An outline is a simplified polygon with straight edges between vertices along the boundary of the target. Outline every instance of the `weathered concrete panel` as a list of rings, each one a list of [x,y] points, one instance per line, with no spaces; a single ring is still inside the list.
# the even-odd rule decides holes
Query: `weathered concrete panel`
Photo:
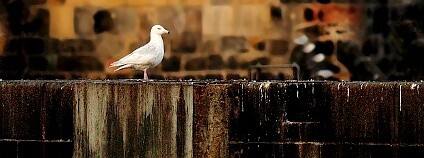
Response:
[[[23,142],[18,142],[17,152],[17,156],[13,156],[13,157],[24,158],[71,158],[72,156],[72,149],[73,145],[72,142],[62,142],[58,141],[54,142],[32,141],[21,141]]]
[[[231,107],[231,114],[230,139],[235,142],[239,141],[256,142],[271,141],[275,142],[282,141],[317,141],[320,139],[316,135],[319,129],[319,124],[322,119],[323,107],[326,103],[324,99],[322,91],[322,84],[310,83],[273,83],[269,82],[257,83],[241,83],[233,84],[230,89]],[[309,132],[300,132],[299,130],[304,131]]]
[[[243,157],[254,154],[258,157],[285,157],[284,154],[305,155],[310,154],[311,150],[285,151],[287,144],[301,144],[318,143],[320,152],[313,157],[347,157],[351,151],[359,157],[379,157],[383,156],[398,157],[398,153],[409,155],[423,149],[422,147],[411,148],[411,144],[422,146],[422,140],[423,126],[422,128],[424,98],[423,93],[419,86],[423,83],[369,82],[257,82],[234,83],[229,89],[229,94],[231,103],[229,132],[230,146],[230,156],[239,155]],[[385,151],[390,152],[384,156],[377,151]]]
[[[367,158],[371,157],[373,158],[377,158],[404,157],[402,156],[397,155],[397,149],[392,146],[388,145],[365,144],[324,144],[326,145],[321,145],[319,151],[322,153],[318,156],[324,158],[332,158],[349,157]]]
[[[399,113],[396,118],[399,120],[398,134],[399,140],[402,144],[424,144],[424,88],[424,84],[421,82],[417,83],[405,83],[396,85],[398,90],[395,94],[401,98],[397,99],[396,101],[399,105]],[[424,152],[421,154],[424,155]]]
[[[399,84],[395,83],[339,83],[327,84],[327,85],[322,93],[326,93],[328,101],[327,110],[328,118],[323,120],[329,134],[325,141],[344,142],[350,142],[354,143],[367,142],[391,144],[392,143],[399,143],[398,132],[398,125],[399,127],[398,116],[400,111],[399,102]]]
[[[0,157],[65,157],[72,157],[73,140],[73,126],[72,115],[73,97],[72,86],[66,82],[58,81],[52,81],[48,82],[42,81],[0,81]]]
[[[187,94],[192,95],[190,93],[191,87],[182,86],[177,84],[151,84],[101,82],[97,83],[80,83],[75,85],[76,107],[74,111],[75,129],[76,136],[75,141],[74,157],[177,157],[177,136],[182,137],[187,134],[179,135],[176,132],[188,133],[188,130],[180,131],[177,130],[179,123],[177,117],[177,111],[185,110],[192,106],[192,102],[188,100],[181,105],[181,100],[184,100]],[[180,138],[180,145],[188,148],[191,146],[190,141],[181,142]],[[180,128],[188,126],[192,127],[190,121],[180,120],[184,124]],[[186,152],[183,154],[190,154]]]
[[[217,84],[211,85],[208,84],[204,85],[194,85],[193,96],[194,100],[193,109],[193,149],[193,156],[197,158],[210,157],[228,157],[228,142],[229,138],[228,134],[229,112],[229,100],[227,90],[228,85],[221,84]]]
[[[72,103],[71,87],[67,83],[61,82],[55,82],[47,83],[39,81],[27,82],[12,81],[10,82],[1,82],[0,89],[0,139],[40,140],[68,140],[72,139],[72,115],[71,111],[73,102]]]
[[[173,82],[168,83],[152,82],[145,83],[139,82],[92,81],[76,83],[74,87],[75,94],[74,125],[75,140],[74,157],[194,157],[228,157],[227,139],[227,115],[226,85],[194,85],[189,83]]]
[[[1,130],[0,128],[2,138],[23,139],[42,139],[41,130],[42,130],[41,123],[42,119],[46,119],[41,117],[41,106],[38,105],[41,103],[42,94],[38,92],[42,91],[40,83],[24,83],[20,84],[8,83],[10,85],[4,84],[2,85],[1,94],[1,106],[2,110],[0,115],[2,120],[1,123]]]
[[[0,157],[16,157],[17,153],[17,142],[9,141],[0,141]]]
[[[405,157],[424,156],[424,129],[423,125],[424,115],[424,93],[421,82],[283,82],[213,81],[203,82],[161,81],[147,82],[136,80],[107,80],[103,81],[0,81],[0,157],[152,157],[324,157]]]

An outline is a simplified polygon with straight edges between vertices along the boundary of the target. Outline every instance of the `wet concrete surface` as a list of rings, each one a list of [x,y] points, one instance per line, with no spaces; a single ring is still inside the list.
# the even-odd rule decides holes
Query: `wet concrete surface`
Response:
[[[68,155],[67,157],[72,154],[72,143],[73,135],[72,114],[73,104],[72,85],[65,82],[51,82],[49,83],[41,81],[0,81],[0,157],[36,157],[40,154],[40,157],[62,157]],[[59,146],[67,146],[62,148]]]
[[[422,128],[423,113],[422,108],[424,99],[420,87],[423,83],[402,82],[398,83],[392,82],[325,82],[317,83],[313,82],[293,83],[268,83],[251,83],[237,84],[230,88],[232,92],[232,108],[230,116],[230,126],[229,130],[230,140],[230,155],[237,157],[310,157],[306,155],[315,155],[311,157],[404,157],[408,155],[423,156],[422,137]]]
[[[139,80],[108,80],[4,81],[0,82],[0,157],[326,157],[395,157],[424,156],[424,106],[423,82],[327,82],[305,81],[299,82],[291,81],[251,82],[243,80],[233,81],[151,81],[147,82]]]

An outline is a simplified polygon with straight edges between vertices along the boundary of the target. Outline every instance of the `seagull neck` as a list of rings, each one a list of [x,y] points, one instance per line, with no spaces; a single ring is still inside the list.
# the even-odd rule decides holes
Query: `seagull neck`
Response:
[[[150,42],[158,42],[163,43],[163,41],[161,35],[153,34],[151,34],[150,37]]]

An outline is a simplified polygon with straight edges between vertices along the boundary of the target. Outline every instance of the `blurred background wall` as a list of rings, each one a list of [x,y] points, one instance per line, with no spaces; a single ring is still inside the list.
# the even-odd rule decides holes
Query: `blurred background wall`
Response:
[[[130,70],[115,72],[108,65],[112,62],[126,55],[136,48],[148,42],[150,29],[153,24],[161,24],[172,33],[163,37],[165,44],[165,59],[158,67],[149,70],[150,77],[156,79],[239,79],[248,78],[247,67],[254,64],[275,65],[296,62],[301,66],[301,79],[354,80],[422,80],[424,76],[424,40],[423,35],[424,3],[417,0],[196,0],[1,0],[0,7],[0,79],[95,79],[142,78],[142,73]],[[290,69],[277,69],[264,70],[261,79],[289,79],[293,77]]]

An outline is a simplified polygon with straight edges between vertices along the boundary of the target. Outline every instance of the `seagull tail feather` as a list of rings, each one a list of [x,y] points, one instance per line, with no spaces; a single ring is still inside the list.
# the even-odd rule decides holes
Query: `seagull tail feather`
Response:
[[[128,68],[132,66],[131,64],[125,64],[127,65],[123,65],[114,70],[115,72],[123,69]]]

